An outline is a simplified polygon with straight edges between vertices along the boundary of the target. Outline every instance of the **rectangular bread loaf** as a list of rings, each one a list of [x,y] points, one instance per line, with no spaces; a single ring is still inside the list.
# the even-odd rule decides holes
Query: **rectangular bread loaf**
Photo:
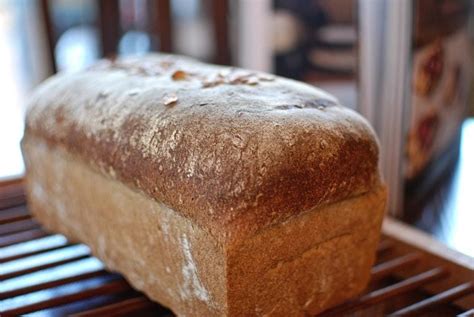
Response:
[[[312,86],[265,74],[204,64],[182,57],[153,54],[144,57],[102,61],[89,69],[75,74],[59,74],[49,79],[36,90],[30,101],[22,147],[27,168],[27,195],[31,212],[49,229],[89,245],[93,253],[111,270],[119,272],[137,289],[182,316],[293,316],[315,314],[358,294],[368,283],[383,216],[386,194],[378,169],[378,146],[374,133],[365,120],[352,111],[341,106],[335,98]]]

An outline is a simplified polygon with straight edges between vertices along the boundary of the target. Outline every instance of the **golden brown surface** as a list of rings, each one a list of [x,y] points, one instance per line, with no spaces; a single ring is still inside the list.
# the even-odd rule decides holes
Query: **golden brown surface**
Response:
[[[23,143],[28,171],[27,186],[30,208],[37,218],[51,230],[58,231],[74,239],[87,243],[98,257],[110,268],[123,274],[133,286],[170,308],[179,315],[194,316],[249,316],[256,315],[289,316],[313,314],[353,296],[362,290],[368,281],[379,233],[386,196],[384,188],[379,185],[369,192],[344,201],[313,209],[254,234],[243,235],[231,242],[213,237],[210,233],[179,213],[115,180],[94,171],[83,161],[59,147],[49,145],[36,137],[27,136]]]
[[[152,55],[135,60],[105,62],[82,73],[57,75],[43,84],[36,92],[31,100],[26,122],[26,135],[34,135],[53,145],[61,145],[71,153],[81,158],[102,174],[139,189],[223,239],[233,239],[281,222],[310,209],[366,193],[379,184],[379,177],[377,168],[378,150],[374,134],[364,119],[352,111],[339,105],[336,99],[314,87],[286,79],[239,70],[203,64],[192,60],[164,55]]]

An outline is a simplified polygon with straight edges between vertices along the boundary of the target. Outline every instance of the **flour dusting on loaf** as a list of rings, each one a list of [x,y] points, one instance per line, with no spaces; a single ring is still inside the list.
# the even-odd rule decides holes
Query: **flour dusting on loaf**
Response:
[[[182,234],[181,243],[183,251],[184,259],[184,264],[182,270],[184,282],[182,287],[182,291],[181,295],[185,300],[191,296],[196,296],[198,299],[210,303],[209,293],[203,285],[199,277],[196,265],[192,255],[190,243],[186,235]]]

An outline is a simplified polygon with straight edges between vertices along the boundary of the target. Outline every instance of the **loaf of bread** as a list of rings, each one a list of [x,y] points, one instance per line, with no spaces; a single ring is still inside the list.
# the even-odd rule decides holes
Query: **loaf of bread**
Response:
[[[27,169],[27,196],[31,211],[46,228],[88,245],[110,270],[119,272],[137,289],[182,316],[298,316],[315,314],[357,295],[367,286],[379,236],[387,193],[378,172],[378,145],[373,131],[365,120],[354,112],[341,106],[335,98],[309,85],[261,73],[204,64],[187,58],[155,54],[143,57],[101,61],[96,65],[79,73],[55,75],[37,88],[30,101],[22,146]]]

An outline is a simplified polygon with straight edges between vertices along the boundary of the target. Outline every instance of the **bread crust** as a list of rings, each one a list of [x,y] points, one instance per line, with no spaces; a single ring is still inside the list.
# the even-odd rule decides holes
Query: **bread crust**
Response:
[[[101,259],[108,269],[122,274],[134,288],[144,292],[151,298],[170,308],[179,316],[312,316],[359,294],[368,283],[378,241],[386,198],[385,186],[378,186],[362,195],[310,210],[278,224],[269,226],[254,234],[224,244],[194,222],[146,195],[91,169],[83,160],[58,147],[52,147],[34,137],[26,137],[24,144],[28,174],[26,186],[29,207],[37,220],[50,230],[66,235],[70,241],[78,241],[88,244],[94,255]]]
[[[378,168],[378,147],[375,135],[365,119],[354,112],[341,106],[335,98],[316,88],[290,80],[258,73],[209,65],[181,57],[154,54],[136,59],[131,58],[117,61],[103,61],[91,69],[75,74],[59,74],[48,80],[36,90],[29,105],[25,134],[40,138],[52,146],[58,146],[79,157],[100,173],[140,190],[192,220],[222,240],[233,239],[243,235],[253,234],[265,227],[283,221],[313,208],[366,193],[380,184]]]

